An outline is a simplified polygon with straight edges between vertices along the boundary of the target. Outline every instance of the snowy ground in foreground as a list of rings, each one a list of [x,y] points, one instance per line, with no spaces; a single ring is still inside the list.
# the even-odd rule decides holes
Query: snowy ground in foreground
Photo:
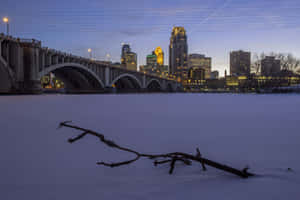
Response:
[[[248,95],[214,94],[158,94],[156,95],[96,95],[76,96],[54,95],[32,96],[0,96],[0,199],[7,200],[15,199],[46,200],[61,199],[65,200],[98,199],[129,200],[142,199],[152,200],[161,199],[205,199],[240,200],[245,199],[280,200],[284,199],[295,200],[300,199],[300,128],[300,95]],[[249,165],[254,173],[261,175],[246,181],[225,172],[209,168],[207,172],[203,172],[198,164],[189,167],[176,164],[174,175],[168,175],[169,165],[154,167],[150,160],[141,160],[132,165],[113,169],[96,166],[96,161],[118,161],[126,159],[132,156],[109,149],[90,136],[79,143],[71,145],[66,142],[69,137],[75,135],[74,131],[67,129],[57,130],[58,122],[71,119],[76,124],[101,132],[116,142],[146,153],[163,153],[177,151],[194,153],[197,146],[205,157],[239,168]],[[286,168],[292,168],[294,172],[289,172]]]

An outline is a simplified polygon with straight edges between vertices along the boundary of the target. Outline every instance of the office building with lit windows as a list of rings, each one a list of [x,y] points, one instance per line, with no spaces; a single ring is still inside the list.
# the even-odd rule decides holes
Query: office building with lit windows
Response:
[[[157,72],[156,73],[157,69],[157,57],[155,53],[153,51],[152,54],[147,55],[146,60],[146,64],[143,69],[143,71],[149,74],[156,74]]]
[[[156,68],[157,66],[157,57],[154,53],[154,51],[152,54],[148,55],[147,54],[146,61],[147,66],[151,67],[152,68]]]
[[[170,40],[169,51],[169,66],[170,74],[175,75],[175,76],[180,78],[180,80],[186,80],[188,75],[188,53],[187,36],[186,32],[184,28],[185,27],[173,27],[173,28]]]
[[[194,68],[200,68],[204,70],[204,79],[210,79],[211,75],[212,59],[209,57],[204,56],[206,55],[198,54],[190,54],[188,57],[188,65],[189,69]]]
[[[251,53],[249,52],[241,51],[241,50],[239,51],[234,51],[230,53],[230,75],[233,76],[249,76],[250,74],[251,57]]]
[[[281,61],[276,59],[272,56],[266,56],[261,62],[261,75],[266,76],[270,76],[279,73],[281,68]]]
[[[137,71],[137,54],[131,51],[130,45],[128,44],[123,44],[122,48],[121,57],[121,67],[125,68],[129,70],[132,70]]]
[[[168,74],[168,71],[165,70],[169,68],[165,66],[164,65],[164,53],[161,48],[162,47],[157,47],[152,53],[152,54],[147,55],[146,60],[146,65],[142,66],[140,69],[141,72],[144,72],[150,74],[160,75],[165,74],[163,75]]]
[[[202,68],[197,67],[193,67],[189,69],[189,79],[193,80],[191,81],[205,80],[205,70]]]

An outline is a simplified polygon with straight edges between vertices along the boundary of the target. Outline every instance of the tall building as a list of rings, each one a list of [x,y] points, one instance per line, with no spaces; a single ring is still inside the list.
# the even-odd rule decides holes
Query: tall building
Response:
[[[230,75],[235,76],[239,76],[244,75],[249,76],[250,74],[251,57],[251,53],[250,52],[246,52],[239,50],[241,51],[234,51],[230,53]]]
[[[164,64],[164,53],[161,48],[162,47],[157,47],[154,52],[157,58],[157,63],[159,66],[163,66]]]
[[[129,44],[123,44],[122,47],[122,52],[121,56],[122,58],[125,57],[126,54],[132,51],[131,50],[131,49]]]
[[[188,52],[187,37],[184,27],[173,27],[173,28],[170,40],[169,51],[169,67],[170,73],[178,77],[182,80],[186,80],[187,79],[188,71],[188,60],[187,56]]]
[[[131,49],[129,44],[123,44],[122,48],[121,57],[121,66],[124,68],[131,70],[137,70],[137,54],[131,51]]]
[[[156,54],[152,53],[153,54],[147,55],[146,60],[147,66],[154,68],[158,67],[157,66],[157,58]]]
[[[146,60],[146,65],[141,67],[141,70],[139,71],[145,72],[149,74],[162,75],[167,75],[168,73],[168,66],[164,66],[164,54],[161,48],[162,47],[157,47],[152,53],[152,54],[147,55]]]
[[[147,54],[146,61],[146,65],[144,69],[146,73],[151,74],[156,74],[157,72],[157,57],[155,53],[153,51],[152,54],[148,55]]]
[[[130,53],[127,53],[125,57],[126,63],[126,69],[131,70],[137,71],[137,54],[133,52],[128,52]]]
[[[209,57],[205,57],[205,55],[199,54],[190,54],[188,57],[188,67],[189,69],[194,68],[200,68],[204,70],[204,79],[210,79],[211,75],[211,71],[212,59]]]
[[[280,67],[281,63],[280,60],[275,59],[275,57],[271,56],[266,56],[261,62],[261,75],[266,76],[270,76],[280,72],[281,66]]]

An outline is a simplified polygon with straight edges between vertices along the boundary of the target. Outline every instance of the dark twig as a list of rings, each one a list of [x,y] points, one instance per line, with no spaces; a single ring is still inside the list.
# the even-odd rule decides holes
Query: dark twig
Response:
[[[136,161],[141,157],[139,156],[138,156],[134,159],[122,162],[116,163],[109,163],[111,164],[103,162],[99,162],[96,164],[101,165],[107,166],[112,168],[114,167],[118,167],[123,165],[127,165],[132,163]]]
[[[170,165],[169,175],[170,174],[172,174],[175,166],[175,162],[177,161],[177,157],[174,157],[171,162]]]
[[[154,161],[154,165],[156,166],[160,164],[163,164],[173,161],[170,159],[166,160],[160,161]]]
[[[173,159],[167,159],[169,160],[156,161],[158,160],[154,161],[154,165],[156,166],[160,164],[164,164],[170,162],[172,162]],[[191,161],[184,158],[181,158],[177,157],[176,160],[179,161],[180,161],[187,165],[191,165]]]
[[[197,152],[196,157],[200,159],[201,159],[201,154],[199,148],[196,149]],[[207,170],[203,161],[202,159],[201,163],[203,171],[206,171]]]
[[[81,134],[74,138],[72,138],[68,139],[69,144],[70,143],[72,143],[76,142],[76,141],[81,139],[89,133],[87,132],[85,132]]]
[[[104,135],[91,130],[68,124],[71,122],[67,121],[60,123],[59,128],[66,127],[81,131],[82,133],[75,137],[68,140],[71,144],[79,140],[84,138],[85,136],[90,135],[97,137],[98,139],[109,147],[134,154],[136,156],[134,159],[121,162],[111,163],[102,162],[98,162],[97,164],[109,167],[117,167],[134,163],[142,157],[150,159],[165,159],[161,161],[154,160],[154,165],[156,166],[159,164],[170,163],[170,168],[169,173],[171,174],[173,173],[176,161],[180,161],[187,165],[191,165],[191,161],[200,162],[204,171],[206,170],[205,164],[210,166],[239,176],[243,178],[247,178],[255,175],[248,172],[248,168],[241,170],[236,169],[207,159],[202,157],[199,149],[197,147],[197,154],[193,155],[180,152],[176,152],[165,154],[158,154],[154,155],[150,154],[143,154],[131,149],[121,146],[110,140],[107,140]]]

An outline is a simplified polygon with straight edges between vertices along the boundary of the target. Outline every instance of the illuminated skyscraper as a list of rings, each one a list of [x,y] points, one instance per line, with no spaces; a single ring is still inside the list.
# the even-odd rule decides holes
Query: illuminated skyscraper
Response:
[[[154,52],[151,54],[147,55],[146,60],[146,67],[145,65],[143,70],[147,73],[150,74],[155,74],[157,69],[157,57]]]
[[[171,74],[176,75],[176,76],[181,78],[181,80],[185,80],[187,79],[188,71],[188,60],[187,56],[188,52],[187,37],[184,27],[173,27],[173,28],[170,40],[169,51],[169,69]]]
[[[199,54],[190,54],[188,58],[188,65],[189,69],[194,68],[200,68],[204,70],[204,78],[206,79],[210,79],[211,74],[212,60],[210,57],[206,57],[205,55]]]
[[[159,66],[163,66],[164,64],[164,53],[161,48],[162,47],[157,47],[154,52],[157,58],[157,63]]]
[[[152,54],[147,55],[146,60],[146,65],[141,67],[140,71],[145,72],[149,74],[162,75],[167,75],[168,73],[168,66],[164,66],[164,54],[161,48],[162,47],[157,47],[152,53]]]
[[[250,52],[238,51],[234,51],[230,53],[230,75],[235,76],[239,76],[244,75],[249,76],[250,74],[251,57],[251,53]]]
[[[125,57],[126,63],[126,69],[131,70],[137,71],[137,54],[133,52],[128,52],[130,53],[127,53]]]
[[[123,44],[122,48],[121,57],[121,66],[124,68],[131,70],[137,70],[137,54],[131,51],[130,45],[128,44]]]
[[[155,68],[156,70],[157,64],[157,56],[153,53],[154,54],[147,55],[146,61],[147,65],[148,66],[152,68]]]

